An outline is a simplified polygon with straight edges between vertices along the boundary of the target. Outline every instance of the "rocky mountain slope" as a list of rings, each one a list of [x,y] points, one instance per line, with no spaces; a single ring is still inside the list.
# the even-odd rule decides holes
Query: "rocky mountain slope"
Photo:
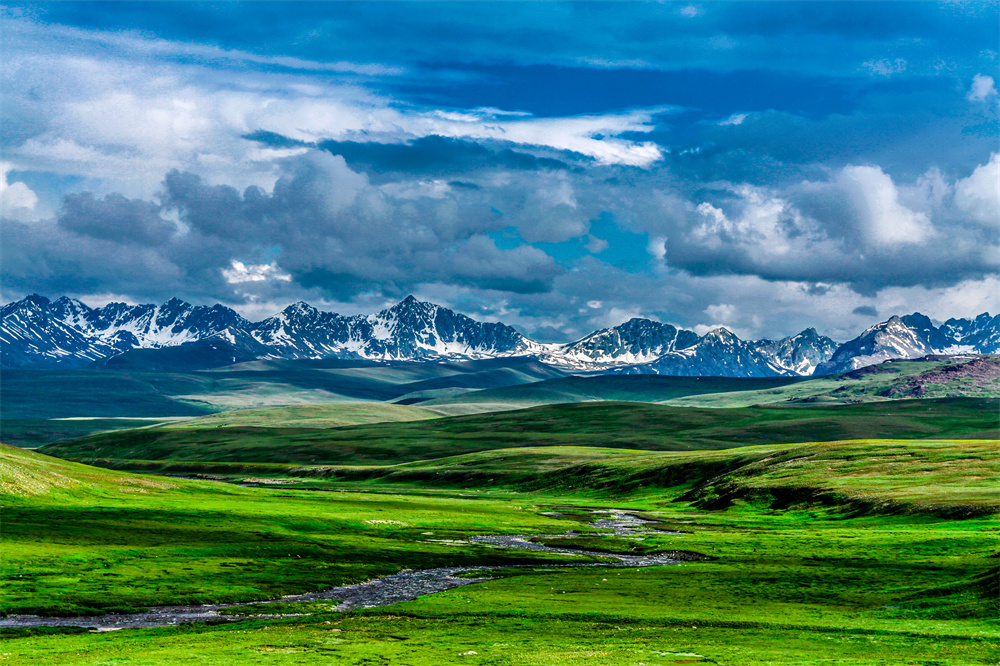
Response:
[[[566,344],[540,344],[502,323],[482,323],[449,309],[409,297],[391,307],[373,314],[348,316],[321,311],[301,301],[262,321],[252,323],[223,305],[195,306],[175,298],[161,305],[130,305],[114,302],[97,309],[65,296],[55,301],[36,295],[0,307],[0,368],[105,366],[109,368],[154,369],[218,367],[255,359],[366,359],[380,361],[430,361],[530,356],[552,366],[575,372],[745,377],[800,376],[845,372],[893,358],[915,358],[933,354],[979,354],[1000,352],[1000,316],[981,315],[973,319],[950,319],[939,327],[920,313],[892,318],[870,328],[842,346],[811,328],[780,340],[745,341],[723,328],[703,335],[639,317]]]

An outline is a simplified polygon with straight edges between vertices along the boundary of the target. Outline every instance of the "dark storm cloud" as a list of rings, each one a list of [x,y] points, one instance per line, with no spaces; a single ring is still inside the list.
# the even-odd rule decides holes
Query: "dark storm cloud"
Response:
[[[873,318],[878,317],[878,312],[876,308],[872,306],[858,306],[852,310],[852,314],[862,316]]]
[[[87,194],[67,196],[58,219],[30,224],[4,223],[3,261],[7,288],[53,292],[131,293],[147,298],[179,293],[192,297],[232,298],[248,289],[259,295],[269,290],[318,289],[327,296],[346,300],[364,291],[402,292],[422,283],[448,283],[524,294],[550,289],[554,278],[564,271],[544,252],[524,244],[502,249],[485,235],[500,219],[482,200],[482,192],[463,188],[442,196],[389,195],[349,168],[341,157],[316,152],[290,160],[271,194],[253,186],[241,192],[229,186],[206,184],[199,176],[174,170],[166,175],[159,204],[110,195],[98,200]]]
[[[615,270],[641,275],[665,268],[696,276],[741,276],[811,285],[821,297],[835,283],[870,296],[887,287],[944,287],[994,274],[998,268],[995,229],[960,215],[953,201],[954,183],[935,171],[910,182],[896,181],[877,167],[846,167],[822,178],[769,189],[741,183],[677,184],[665,172],[604,167],[591,169],[587,174],[502,170],[503,182],[486,187],[465,180],[461,186],[403,178],[379,186],[348,166],[343,157],[314,151],[288,160],[272,191],[210,184],[192,173],[172,171],[165,177],[159,203],[110,196],[68,195],[56,220],[25,224],[5,222],[3,256],[6,285],[14,290],[133,293],[144,299],[172,295],[236,299],[249,292],[260,298],[307,289],[344,302],[362,293],[402,294],[421,284],[447,284],[491,292],[524,295],[549,293],[559,275],[583,269],[591,252]],[[249,267],[243,274],[233,268],[235,261]],[[592,236],[602,242],[585,248]]]
[[[160,207],[155,203],[139,200],[129,200],[119,194],[113,193],[96,200],[91,193],[66,194],[57,222],[61,228],[90,238],[150,246],[163,245],[176,231],[175,225],[159,217]]]

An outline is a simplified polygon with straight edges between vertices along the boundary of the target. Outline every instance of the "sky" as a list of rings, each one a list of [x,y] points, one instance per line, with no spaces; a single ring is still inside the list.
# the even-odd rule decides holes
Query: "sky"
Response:
[[[489,2],[11,3],[0,5],[0,87],[0,268],[4,303],[31,294],[78,297],[88,304],[162,302],[175,296],[196,304],[224,303],[257,320],[299,300],[342,314],[376,311],[411,294],[486,321],[504,321],[539,341],[568,341],[636,316],[704,332],[723,325],[746,339],[779,338],[811,326],[841,342],[889,316],[919,311],[939,320],[1000,311],[1000,3],[976,2]]]

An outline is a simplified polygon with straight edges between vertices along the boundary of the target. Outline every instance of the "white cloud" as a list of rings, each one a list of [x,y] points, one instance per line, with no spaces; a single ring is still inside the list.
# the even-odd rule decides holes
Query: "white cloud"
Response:
[[[993,153],[988,163],[977,167],[969,177],[957,181],[955,187],[955,203],[958,208],[966,213],[974,220],[989,227],[995,227],[1000,226],[1000,153]]]
[[[592,235],[587,235],[588,240],[584,247],[592,254],[598,254],[609,248],[609,241],[596,237]]]
[[[884,59],[870,60],[863,63],[862,67],[875,74],[881,76],[889,77],[895,74],[900,73],[906,70],[908,64],[906,60],[898,58],[896,59]]]
[[[664,261],[667,253],[666,246],[668,238],[660,236],[655,236],[650,238],[647,248],[647,251],[658,261]]]
[[[714,321],[719,322],[730,320],[736,314],[736,309],[734,305],[723,303],[718,304],[713,304],[708,306],[704,309],[704,313]]]
[[[972,84],[966,98],[972,101],[982,101],[992,96],[997,94],[993,77],[980,74],[976,74],[973,78]]]
[[[39,201],[35,192],[22,182],[8,182],[8,174],[14,166],[6,162],[0,162],[0,217],[22,221],[27,221],[36,218],[36,208]]]
[[[648,167],[663,157],[656,143],[620,138],[624,134],[652,132],[654,115],[670,109],[660,108],[561,118],[537,118],[523,113],[486,108],[451,111],[414,107],[367,90],[348,77],[331,81],[323,71],[380,73],[346,63],[276,62],[275,58],[161,40],[74,30],[55,34],[24,20],[10,19],[16,38],[9,46],[10,57],[0,79],[8,107],[38,117],[38,130],[20,145],[6,147],[6,153],[24,168],[103,180],[105,191],[118,191],[129,197],[151,198],[158,190],[164,173],[174,168],[197,173],[211,182],[229,184],[241,189],[253,184],[270,190],[280,173],[278,162],[303,148],[269,148],[241,137],[255,131],[271,132],[307,143],[328,139],[400,142],[431,135],[478,140],[495,140],[579,153],[603,164]],[[258,71],[245,63],[282,64],[286,71]]]
[[[290,275],[281,271],[275,261],[268,264],[247,264],[234,260],[230,268],[221,270],[228,284],[235,284],[251,282],[261,282],[269,280],[274,280],[288,282],[292,279]]]
[[[736,125],[740,125],[744,122],[748,115],[747,113],[740,113],[732,115],[726,119],[719,122],[718,124],[721,126]]]
[[[924,213],[911,210],[900,204],[896,188],[891,178],[878,167],[866,166],[847,166],[842,169],[836,179],[837,184],[848,196],[853,204],[856,221],[863,238],[870,246],[887,247],[903,244],[918,244],[927,239],[932,233],[930,221]]]

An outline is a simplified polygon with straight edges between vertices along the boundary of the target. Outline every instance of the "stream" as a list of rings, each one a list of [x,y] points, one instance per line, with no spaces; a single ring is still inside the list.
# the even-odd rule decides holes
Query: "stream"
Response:
[[[87,627],[96,632],[133,628],[161,627],[201,621],[213,622],[282,617],[289,615],[260,615],[242,616],[220,615],[219,609],[274,603],[312,602],[338,600],[335,612],[391,605],[460,586],[492,580],[488,577],[479,578],[456,576],[469,572],[530,567],[640,567],[676,564],[682,561],[665,555],[625,555],[550,546],[534,543],[529,539],[583,535],[572,531],[559,534],[503,535],[470,536],[469,541],[491,547],[600,557],[619,561],[615,562],[559,563],[540,563],[525,565],[507,565],[444,567],[421,570],[406,570],[369,581],[318,592],[284,596],[278,599],[254,602],[151,607],[147,612],[77,617],[44,617],[32,615],[12,615],[0,618],[0,628],[52,627],[61,626]],[[640,536],[644,534],[681,534],[644,528],[648,521],[620,511],[594,511],[609,516],[590,523],[591,527],[608,531],[621,536]]]

